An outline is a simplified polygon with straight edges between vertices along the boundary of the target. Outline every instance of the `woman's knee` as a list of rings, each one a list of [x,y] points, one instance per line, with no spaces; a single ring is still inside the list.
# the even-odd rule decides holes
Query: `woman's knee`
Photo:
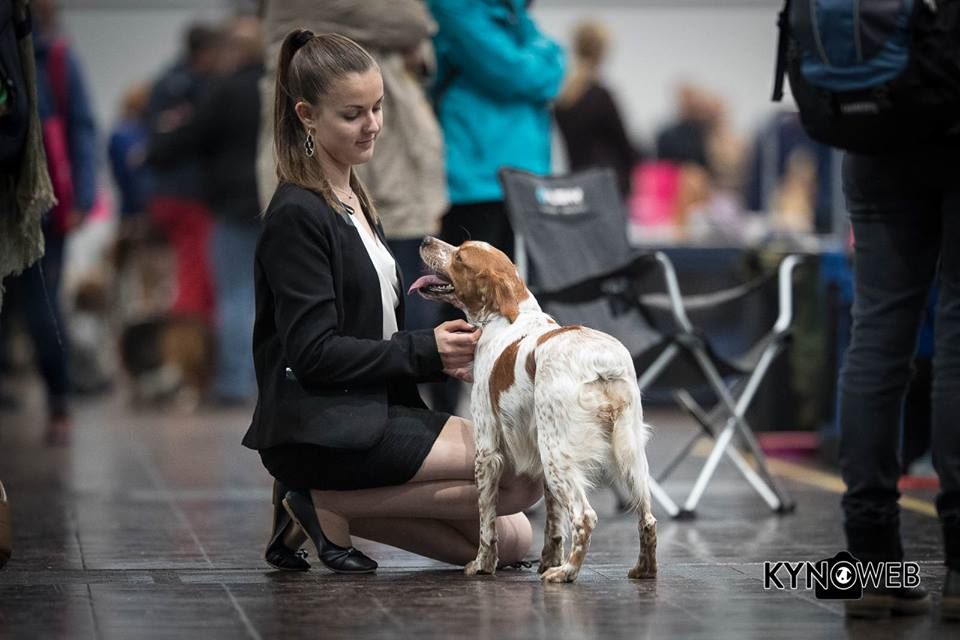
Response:
[[[498,515],[504,515],[515,514],[531,507],[541,499],[543,494],[543,486],[542,481],[523,475],[509,477],[501,480],[497,511]]]
[[[515,513],[511,515],[497,517],[498,548],[499,564],[504,565],[514,563],[524,559],[529,553],[532,544],[533,536],[532,527],[527,517],[522,513]]]

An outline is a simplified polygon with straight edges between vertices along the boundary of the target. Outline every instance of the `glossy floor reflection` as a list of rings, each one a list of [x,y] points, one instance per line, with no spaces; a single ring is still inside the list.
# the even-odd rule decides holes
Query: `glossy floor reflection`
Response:
[[[270,571],[260,559],[268,528],[270,482],[256,455],[238,445],[249,418],[248,410],[134,413],[117,397],[88,401],[77,406],[74,443],[60,450],[43,447],[37,384],[17,387],[24,408],[18,413],[0,413],[0,475],[11,498],[15,541],[14,557],[0,573],[0,638],[293,638],[656,638],[832,638],[955,637],[960,628],[942,626],[937,615],[942,558],[937,520],[921,512],[932,496],[917,493],[919,509],[904,511],[905,545],[909,558],[921,562],[922,577],[935,593],[932,615],[878,623],[847,623],[837,602],[819,601],[809,591],[763,591],[763,560],[813,560],[831,556],[842,547],[837,494],[804,481],[784,480],[800,504],[794,516],[774,516],[725,462],[693,522],[674,522],[658,511],[660,576],[656,581],[632,582],[624,577],[637,552],[636,522],[616,513],[609,491],[597,491],[593,501],[601,521],[579,581],[572,585],[541,585],[534,570],[504,570],[495,577],[467,578],[456,568],[362,541],[358,544],[382,565],[376,576],[336,577],[321,569],[294,575]],[[648,452],[655,472],[692,427],[673,413],[653,411],[647,417],[659,430]],[[664,488],[679,501],[691,487],[696,468],[688,463]],[[535,528],[542,526],[542,514],[535,514]]]

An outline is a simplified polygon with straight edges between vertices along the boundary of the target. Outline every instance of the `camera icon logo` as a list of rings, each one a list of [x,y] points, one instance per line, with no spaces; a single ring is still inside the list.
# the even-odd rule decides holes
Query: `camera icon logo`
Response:
[[[816,598],[832,600],[848,600],[861,598],[863,589],[857,574],[856,566],[859,561],[847,551],[840,551],[832,558],[822,560],[818,563],[821,567],[826,563],[828,579],[827,585],[817,584],[815,591]]]

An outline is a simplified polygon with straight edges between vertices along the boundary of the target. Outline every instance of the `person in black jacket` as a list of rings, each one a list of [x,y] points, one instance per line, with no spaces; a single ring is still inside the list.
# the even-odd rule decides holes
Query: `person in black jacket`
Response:
[[[208,92],[180,127],[154,135],[149,158],[154,165],[163,167],[197,156],[204,164],[204,199],[215,220],[209,242],[209,253],[215,293],[217,360],[213,392],[215,401],[225,405],[246,403],[256,392],[253,362],[249,352],[254,304],[253,272],[240,266],[252,262],[259,226],[260,207],[256,176],[257,141],[260,116],[259,81],[263,74],[263,39],[258,18],[242,15],[228,25],[221,55],[228,69],[227,74],[213,82]]]
[[[616,172],[618,186],[623,197],[628,198],[631,191],[631,176],[633,168],[640,158],[627,134],[612,94],[599,78],[599,70],[605,58],[609,42],[609,33],[602,24],[588,20],[577,25],[573,39],[575,59],[572,72],[568,77],[554,107],[554,115],[566,146],[570,170],[575,171],[598,166],[612,167]]]
[[[281,569],[305,569],[306,562],[294,554],[298,526],[312,538],[322,563],[337,572],[364,573],[375,570],[378,564],[349,545],[351,533],[451,563],[466,564],[474,557],[479,540],[477,493],[473,478],[473,425],[462,419],[425,408],[415,384],[448,375],[467,381],[479,332],[462,320],[446,322],[433,329],[404,331],[401,277],[386,242],[373,205],[351,167],[369,160],[382,124],[382,80],[376,63],[364,49],[344,36],[292,30],[281,46],[276,82],[275,137],[279,185],[266,211],[255,257],[256,311],[253,346],[259,396],[253,419],[242,444],[259,451],[263,464],[275,479],[273,535],[267,549],[267,562]],[[520,561],[531,545],[531,527],[521,510],[539,499],[540,485],[516,477],[505,480],[499,507],[500,557],[506,563]],[[292,521],[279,509],[282,502]]]

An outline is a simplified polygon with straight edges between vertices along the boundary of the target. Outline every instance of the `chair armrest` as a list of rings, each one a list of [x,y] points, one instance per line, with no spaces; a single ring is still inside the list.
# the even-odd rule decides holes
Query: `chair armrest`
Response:
[[[668,256],[660,250],[654,253],[654,257],[660,265],[670,303],[670,307],[675,321],[679,327],[689,334],[695,330],[687,315],[683,298],[679,286],[675,270]]]
[[[786,333],[789,329],[793,319],[793,272],[803,259],[800,255],[793,254],[785,257],[781,262],[778,269],[779,285],[779,314],[774,326],[774,332],[779,335]]]

